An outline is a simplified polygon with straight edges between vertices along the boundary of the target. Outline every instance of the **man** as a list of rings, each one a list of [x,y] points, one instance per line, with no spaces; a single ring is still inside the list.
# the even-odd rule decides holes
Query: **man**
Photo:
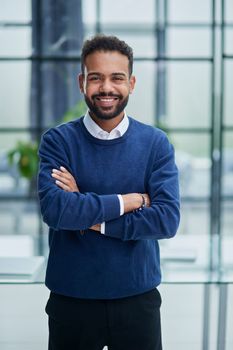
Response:
[[[176,233],[179,221],[179,198],[177,169],[174,160],[174,151],[165,134],[160,130],[141,123],[126,115],[125,108],[135,85],[135,78],[132,74],[133,64],[133,50],[124,42],[115,37],[110,37],[101,35],[86,41],[82,49],[81,62],[82,71],[79,77],[79,84],[88,108],[87,114],[79,119],[51,129],[43,135],[39,152],[41,160],[39,178],[39,196],[43,218],[50,228],[49,237],[50,251],[46,276],[46,285],[51,291],[46,310],[49,316],[49,350],[77,349],[82,350],[101,350],[106,344],[109,350],[161,350],[160,308],[161,300],[157,287],[161,281],[158,240],[173,237]]]

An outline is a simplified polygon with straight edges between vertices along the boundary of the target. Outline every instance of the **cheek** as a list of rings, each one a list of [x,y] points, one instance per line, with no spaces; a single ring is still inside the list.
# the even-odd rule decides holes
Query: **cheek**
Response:
[[[129,85],[125,85],[127,86],[123,86],[125,87],[121,89],[122,96],[123,94],[125,96],[130,94],[131,90],[130,86]]]
[[[95,91],[96,93],[96,89],[93,88],[93,86],[89,86],[88,83],[85,87],[84,92],[86,95],[91,96]]]

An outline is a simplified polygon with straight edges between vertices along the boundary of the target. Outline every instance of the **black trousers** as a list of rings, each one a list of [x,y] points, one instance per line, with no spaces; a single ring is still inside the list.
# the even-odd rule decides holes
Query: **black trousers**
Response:
[[[92,300],[72,298],[51,293],[46,307],[46,311],[49,316],[49,350],[101,350],[107,345],[109,350],[162,350],[161,337],[160,310],[161,300],[160,293],[156,288],[151,291],[135,296],[120,299],[108,300]]]

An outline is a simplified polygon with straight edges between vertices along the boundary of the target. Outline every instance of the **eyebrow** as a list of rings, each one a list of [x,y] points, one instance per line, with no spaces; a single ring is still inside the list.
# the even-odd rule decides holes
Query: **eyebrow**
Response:
[[[121,76],[126,77],[127,75],[126,73],[120,72],[115,72],[110,75],[112,76]],[[98,72],[91,72],[86,75],[88,76],[97,75],[101,75],[99,76],[103,75],[102,73]]]
[[[121,76],[125,77],[128,75],[126,73],[120,72],[119,72],[112,73],[112,76]]]

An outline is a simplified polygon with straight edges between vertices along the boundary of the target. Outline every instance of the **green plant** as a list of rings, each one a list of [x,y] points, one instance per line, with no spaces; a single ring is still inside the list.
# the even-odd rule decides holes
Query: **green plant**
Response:
[[[74,119],[76,119],[80,117],[85,114],[87,108],[84,100],[80,100],[77,104],[66,112],[63,117],[62,121],[64,122],[68,122]]]
[[[23,141],[18,141],[13,149],[9,150],[8,155],[8,161],[11,166],[16,165],[20,175],[25,178],[29,180],[33,180],[37,174],[38,168],[38,161],[39,163],[38,154],[38,145],[36,142],[28,141],[27,142]],[[61,122],[64,123],[74,119],[78,118],[84,114],[87,108],[85,103],[82,99],[72,108],[65,113],[63,117]]]
[[[8,160],[10,165],[16,164],[18,170],[21,176],[30,180],[34,178],[36,176],[38,168],[38,154],[37,156],[38,147],[37,143],[28,141],[27,142],[23,141],[18,141],[15,147],[8,152]]]

